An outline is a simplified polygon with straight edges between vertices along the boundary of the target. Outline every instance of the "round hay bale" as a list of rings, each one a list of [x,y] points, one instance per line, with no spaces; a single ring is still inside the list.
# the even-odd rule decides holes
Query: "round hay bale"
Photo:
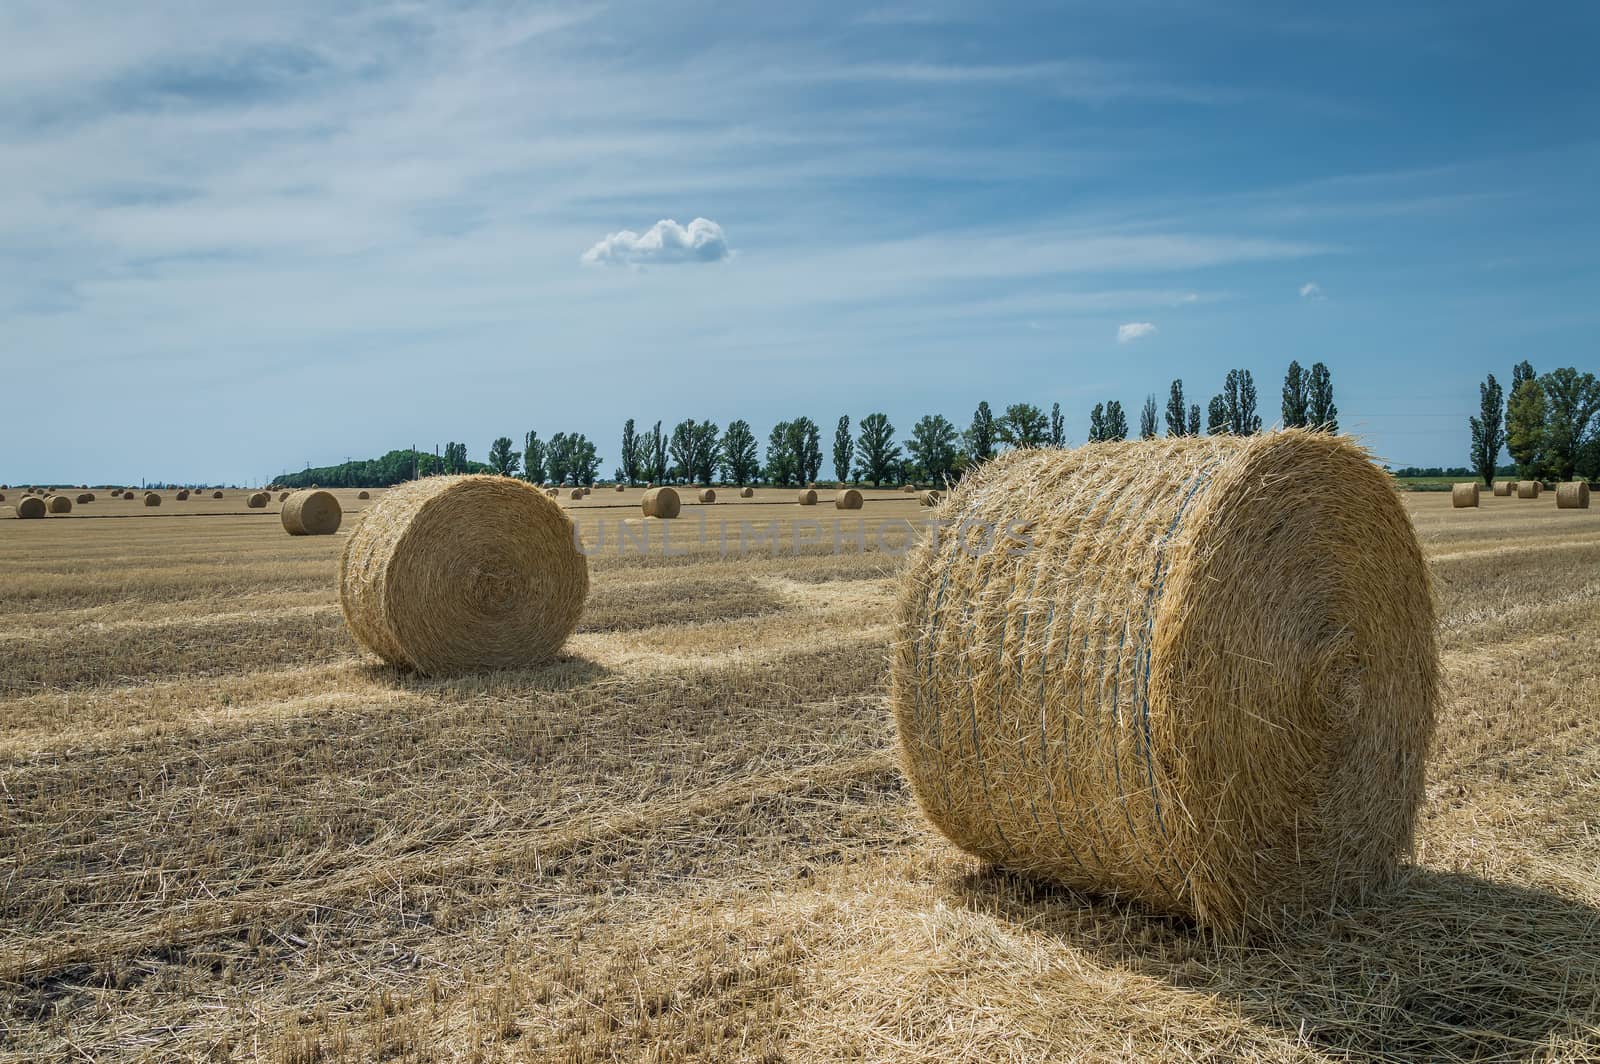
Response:
[[[212,494],[212,499],[220,499],[224,498],[224,493],[220,490],[215,490]]]
[[[586,497],[592,494],[592,486],[584,486],[582,489],[582,495]]]
[[[1562,509],[1588,509],[1590,504],[1590,490],[1587,481],[1573,481],[1559,484],[1556,490],[1557,508]]]
[[[153,491],[147,491],[143,496],[143,505],[147,507],[160,507],[162,500],[162,495]]]
[[[739,496],[742,498],[753,498],[754,494],[754,489],[748,485],[740,489]]]
[[[1411,843],[1437,701],[1438,661],[1428,572],[1412,526],[1388,476],[1349,440],[1302,430],[1251,436],[1170,439],[1008,452],[967,476],[943,504],[951,533],[919,544],[904,571],[897,608],[891,694],[903,766],[925,815],[957,845],[996,864],[1091,892],[1131,896],[1156,909],[1230,930],[1326,910],[1388,881]]]
[[[837,493],[835,500],[836,509],[847,510],[857,510],[863,507],[863,495],[858,489],[850,488]]]
[[[91,492],[81,492],[75,497],[75,502],[79,504],[87,504],[95,501],[95,494]]]
[[[15,509],[17,517],[23,519],[35,519],[42,518],[47,514],[45,500],[33,495],[26,495],[17,502]]]
[[[323,490],[307,490],[294,492],[283,505],[280,514],[283,526],[290,535],[323,535],[335,533],[340,526],[342,519],[342,509],[337,499],[331,492]]]
[[[1494,496],[1499,497],[1508,497],[1512,495],[1514,488],[1513,482],[1501,480],[1494,483],[1492,491]]]
[[[699,491],[698,496],[698,501],[702,503],[714,503],[716,500],[716,493],[714,489],[708,487]]]
[[[281,502],[286,501],[292,492],[286,491],[281,491],[278,496],[278,501]]]
[[[1523,480],[1516,483],[1516,497],[1520,499],[1537,499],[1542,491],[1542,484],[1537,481]]]
[[[619,483],[615,486],[614,490],[619,493],[625,491],[624,485]]]
[[[428,477],[390,489],[367,513],[346,544],[341,561],[341,602],[347,625],[360,644],[392,664],[430,675],[530,665],[553,657],[577,623],[590,585],[586,560],[576,543],[573,523],[558,504],[524,481],[494,476]]]
[[[175,499],[179,501],[186,501],[190,496],[190,491],[186,489],[182,489],[175,493]]]
[[[0,502],[4,502],[6,499],[6,494],[2,491],[0,491]]]
[[[817,504],[817,494],[815,490],[808,488],[800,492],[797,499],[798,504],[802,506],[812,506]]]
[[[584,496],[583,488],[575,487],[570,490],[570,498],[574,500],[582,499]]]
[[[653,482],[647,482],[644,486],[646,490],[652,489],[654,486]]]
[[[903,485],[902,490],[903,493],[916,493],[918,489],[914,484],[908,484]]]
[[[370,500],[371,496],[370,491],[366,490],[359,491],[357,496],[358,500]]]
[[[648,489],[644,494],[641,502],[643,516],[664,519],[676,518],[680,513],[681,501],[677,492],[669,486]]]
[[[1476,482],[1454,483],[1451,494],[1453,508],[1478,508],[1480,488]]]
[[[546,496],[550,498],[557,498],[559,494],[558,488],[550,487],[545,489]]]
[[[258,491],[249,495],[246,501],[247,508],[265,508],[270,500],[270,495],[264,491]]]
[[[52,495],[46,498],[45,503],[48,512],[52,514],[61,514],[70,513],[73,507],[73,502],[69,497],[62,495]]]
[[[938,505],[941,500],[941,493],[936,490],[927,490],[919,493],[919,504],[924,507],[930,507]]]

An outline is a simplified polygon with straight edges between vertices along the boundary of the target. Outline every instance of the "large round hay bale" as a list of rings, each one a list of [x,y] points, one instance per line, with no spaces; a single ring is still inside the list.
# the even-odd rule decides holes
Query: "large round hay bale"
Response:
[[[579,500],[584,497],[584,493],[582,487],[575,487],[570,490],[569,497],[574,500]]]
[[[1590,490],[1587,481],[1574,481],[1559,484],[1556,490],[1557,508],[1562,509],[1588,509],[1590,504]]]
[[[17,503],[15,508],[17,517],[23,519],[36,519],[45,517],[47,511],[45,501],[37,496],[31,495],[24,495]]]
[[[220,490],[215,490],[212,494],[212,499],[220,499],[224,498],[224,493]]]
[[[748,485],[740,489],[739,494],[740,498],[753,498],[754,494],[754,489]]]
[[[960,847],[997,864],[1087,891],[1124,896],[1219,927],[1238,928],[1352,899],[1387,881],[1410,846],[1437,697],[1438,665],[1429,577],[1413,528],[1388,476],[1347,439],[1302,430],[1263,435],[1168,439],[1007,453],[969,474],[943,503],[948,534],[917,546],[901,579],[891,690],[904,769],[927,818]]]
[[[270,500],[270,494],[264,491],[258,491],[249,495],[246,501],[247,508],[265,508]]]
[[[807,488],[799,492],[797,500],[798,504],[802,506],[811,506],[816,505],[818,496],[814,489]]]
[[[342,509],[337,499],[331,492],[324,490],[305,490],[295,492],[284,503],[280,512],[281,521],[285,530],[292,535],[322,535],[336,533],[342,521]]]
[[[81,492],[75,497],[75,502],[79,504],[87,504],[95,501],[95,494],[92,492]]]
[[[702,503],[714,503],[716,500],[716,493],[714,489],[708,487],[699,491],[698,496],[698,501]]]
[[[1537,499],[1542,491],[1542,485],[1539,481],[1525,480],[1516,483],[1516,496],[1520,499]]]
[[[47,511],[52,514],[63,514],[72,512],[73,504],[71,498],[63,495],[51,495],[46,498],[45,503]]]
[[[392,664],[434,674],[523,666],[552,658],[575,627],[589,589],[586,559],[576,544],[572,521],[555,502],[524,481],[494,476],[428,477],[392,488],[370,508],[345,545],[341,566],[341,605],[350,631],[361,644]]]
[[[160,507],[162,500],[162,495],[153,491],[147,491],[143,496],[143,505],[147,507]]]
[[[1513,482],[1502,480],[1495,482],[1493,486],[1493,495],[1497,497],[1508,497],[1512,495],[1514,488]]]
[[[644,493],[641,502],[643,516],[665,519],[676,518],[680,513],[681,501],[677,492],[668,485],[657,488],[651,488]]]
[[[863,505],[863,497],[861,491],[852,488],[837,492],[835,500],[836,509],[847,510],[861,509]]]
[[[919,504],[924,507],[930,507],[938,505],[941,500],[941,493],[936,490],[929,490],[918,493]]]
[[[371,496],[370,491],[366,490],[359,491],[357,496],[358,500],[370,500]]]
[[[1476,482],[1465,482],[1452,485],[1452,507],[1457,508],[1463,508],[1478,507],[1480,488]]]

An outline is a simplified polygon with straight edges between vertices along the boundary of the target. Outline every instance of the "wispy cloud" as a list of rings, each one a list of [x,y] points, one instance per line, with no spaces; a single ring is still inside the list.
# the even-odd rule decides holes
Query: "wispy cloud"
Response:
[[[1158,328],[1152,323],[1146,322],[1130,322],[1119,325],[1117,332],[1117,343],[1126,344],[1156,333]]]
[[[627,230],[611,233],[584,252],[580,260],[587,265],[623,265],[634,266],[716,262],[728,258],[732,254],[721,225],[706,218],[697,217],[685,227],[671,219],[663,219],[642,234]]]
[[[1319,301],[1325,298],[1321,286],[1314,282],[1306,282],[1299,287],[1299,294],[1302,299],[1312,301]]]

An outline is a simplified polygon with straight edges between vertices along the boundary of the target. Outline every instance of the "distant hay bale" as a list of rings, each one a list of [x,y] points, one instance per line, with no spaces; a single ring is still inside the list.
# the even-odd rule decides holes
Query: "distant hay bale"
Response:
[[[220,499],[224,498],[224,492],[220,490],[215,490],[212,494],[212,499]]]
[[[808,488],[799,493],[797,501],[800,506],[811,506],[816,505],[818,496],[815,490]]]
[[[161,505],[162,497],[160,494],[153,491],[147,491],[143,496],[143,505],[147,507],[157,507]]]
[[[179,501],[186,501],[190,496],[190,491],[186,489],[181,489],[175,493],[175,499]]]
[[[1475,482],[1465,482],[1452,485],[1452,507],[1457,508],[1470,508],[1479,506],[1480,486]]]
[[[904,485],[901,489],[903,493],[916,493],[918,489],[917,489],[916,485],[909,483]]]
[[[587,486],[587,485],[582,488],[582,495],[586,497],[592,494],[592,486]]]
[[[366,490],[359,491],[357,496],[358,500],[370,500],[371,496],[370,491]]]
[[[942,505],[951,534],[924,539],[904,567],[896,613],[891,692],[902,765],[924,814],[952,842],[987,861],[1089,892],[1121,896],[1231,932],[1355,900],[1391,879],[1411,844],[1436,706],[1439,670],[1429,576],[1412,526],[1387,474],[1342,437],[1295,430],[1253,436],[1164,439],[1005,453],[967,476]]]
[[[281,502],[286,501],[292,492],[286,491],[281,491],[278,496],[278,501]]]
[[[642,512],[644,516],[665,519],[676,518],[680,513],[681,501],[677,492],[669,486],[648,489],[644,494],[641,501]]]
[[[75,502],[79,504],[87,504],[95,501],[95,494],[92,492],[81,492],[75,497]]]
[[[63,495],[51,495],[45,501],[47,511],[52,514],[61,514],[70,513],[73,507],[72,499]]]
[[[938,505],[941,500],[941,495],[939,491],[935,490],[927,490],[919,493],[919,504],[924,507],[930,507]]]
[[[1590,504],[1590,490],[1587,481],[1574,481],[1559,484],[1556,490],[1557,508],[1562,509],[1588,509]]]
[[[716,499],[716,493],[714,489],[708,487],[699,491],[698,496],[698,501],[702,503],[714,503]]]
[[[854,510],[861,509],[863,505],[863,495],[858,489],[850,488],[837,493],[835,500],[836,509],[847,510]]]
[[[584,494],[582,489],[578,487],[575,487],[570,490],[570,499],[577,500],[584,498]]]
[[[620,483],[617,483],[614,488],[615,492],[623,492],[625,489],[624,485]]]
[[[1497,497],[1508,497],[1512,495],[1514,488],[1514,483],[1509,481],[1501,480],[1495,482],[1493,486],[1493,495]]]
[[[653,482],[647,482],[644,486],[646,490],[652,489],[654,486]]]
[[[1539,481],[1523,480],[1516,483],[1516,496],[1520,499],[1538,499],[1542,490],[1542,485]]]
[[[531,665],[553,658],[576,624],[590,586],[586,561],[576,542],[573,523],[559,505],[527,482],[496,476],[427,477],[392,488],[370,508],[345,545],[341,565],[341,603],[346,622],[357,641],[389,663],[426,674],[446,674]]]
[[[26,495],[16,503],[15,509],[18,518],[25,519],[36,519],[45,517],[47,511],[45,501],[37,496],[31,495]]]
[[[6,499],[6,495],[4,491],[0,491],[0,502],[4,502]]]
[[[748,485],[740,489],[739,494],[740,498],[752,498],[754,495],[754,489]]]
[[[549,487],[545,489],[545,495],[549,498],[557,498],[559,494],[559,490],[554,487]]]
[[[291,535],[324,535],[336,533],[342,520],[342,509],[337,499],[331,492],[324,490],[304,490],[294,492],[281,508],[280,517],[284,529]]]
[[[246,502],[247,508],[265,508],[270,500],[270,495],[264,491],[258,491],[249,495]]]

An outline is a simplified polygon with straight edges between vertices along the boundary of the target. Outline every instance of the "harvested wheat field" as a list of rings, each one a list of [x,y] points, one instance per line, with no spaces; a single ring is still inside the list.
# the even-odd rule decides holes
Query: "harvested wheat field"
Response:
[[[900,557],[910,527],[940,513],[897,489],[864,490],[861,512],[796,507],[793,488],[683,507],[677,521],[644,520],[637,487],[557,504],[575,519],[590,549],[588,602],[560,658],[540,667],[431,680],[393,669],[358,647],[339,612],[339,557],[370,504],[338,490],[346,519],[336,535],[294,537],[238,494],[159,508],[94,506],[0,527],[0,1060],[678,1060],[1575,1061],[1600,1059],[1600,727],[1592,675],[1600,643],[1600,513],[1492,496],[1457,511],[1446,494],[1403,494],[1435,589],[1441,684],[1411,864],[1396,887],[1294,929],[1242,940],[1215,937],[1184,919],[1015,877],[964,855],[925,822],[898,767],[888,685]]]

